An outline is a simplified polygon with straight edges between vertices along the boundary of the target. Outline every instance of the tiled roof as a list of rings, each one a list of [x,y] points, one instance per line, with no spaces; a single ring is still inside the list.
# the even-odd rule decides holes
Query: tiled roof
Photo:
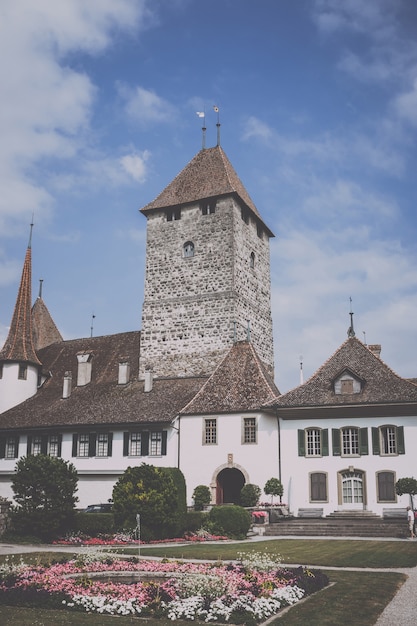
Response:
[[[207,414],[258,410],[264,405],[273,400],[279,393],[278,389],[262,364],[252,344],[248,342],[237,342],[230,350],[211,376],[193,399],[180,413],[185,414]]]
[[[32,325],[35,349],[37,351],[53,343],[61,342],[63,339],[50,314],[42,298],[38,297],[33,305],[31,314],[32,316]]]
[[[108,336],[71,340],[53,344],[38,352],[45,372],[51,373],[36,395],[1,415],[0,429],[57,428],[90,426],[98,428],[102,425],[120,425],[152,423],[169,423],[198,391],[205,382],[206,378],[154,379],[152,391],[144,393],[144,382],[137,380],[140,337],[140,332],[130,332]],[[77,387],[77,353],[92,352],[92,381],[84,386]],[[130,378],[131,382],[125,385],[118,385],[118,366],[120,361],[128,361],[131,367]],[[72,392],[69,398],[62,399],[63,379],[66,371],[72,371]]]
[[[264,223],[256,207],[220,145],[215,147],[201,150],[196,155],[163,191],[151,202],[141,209],[144,214],[155,209],[159,209],[192,203],[203,199],[232,194],[236,194],[258,219]],[[272,232],[267,229],[269,234],[273,236]]]
[[[36,365],[41,365],[36,353],[33,341],[31,309],[31,247],[28,246],[26,253],[17,299],[9,331],[6,341],[0,353],[0,361],[15,361],[32,363]]]
[[[385,403],[417,403],[417,387],[411,382],[400,377],[388,367],[385,363],[357,338],[353,337],[346,340],[332,356],[302,385],[280,396],[274,403],[278,407],[298,407],[331,406]],[[350,394],[335,394],[333,381],[346,370],[362,381],[363,386],[360,393]]]

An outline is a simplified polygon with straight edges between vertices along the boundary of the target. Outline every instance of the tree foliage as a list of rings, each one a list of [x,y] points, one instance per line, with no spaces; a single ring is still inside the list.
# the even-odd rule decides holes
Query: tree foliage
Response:
[[[264,487],[264,491],[266,495],[271,495],[271,505],[273,502],[273,497],[276,496],[282,498],[284,490],[283,486],[281,482],[278,478],[270,478],[266,483]]]
[[[207,525],[210,532],[220,535],[224,535],[230,538],[241,539],[246,538],[248,532],[251,524],[251,516],[247,510],[240,506],[234,505],[217,506],[212,508],[208,515],[208,521]]]
[[[179,509],[178,488],[171,474],[164,468],[158,468],[151,465],[143,464],[135,467],[128,467],[113,488],[113,512],[116,526],[121,529],[134,529],[137,525],[135,516],[140,515],[140,523],[141,539],[148,541],[154,539],[170,538],[175,536],[179,523],[179,517],[183,514]]]
[[[198,485],[194,490],[193,494],[194,508],[195,511],[203,511],[204,507],[210,504],[211,500],[211,493],[209,487],[205,485]]]
[[[71,529],[75,514],[75,505],[78,500],[75,494],[77,490],[78,476],[74,466],[60,458],[41,454],[23,457],[16,463],[16,471],[12,479],[12,488],[17,506],[13,507],[11,521],[13,530],[21,535],[35,536],[43,540],[49,540],[59,536]]]
[[[402,478],[397,481],[395,487],[396,493],[401,496],[401,495],[408,494],[410,495],[410,501],[413,509],[413,500],[412,496],[417,495],[417,481],[414,477],[408,478]]]
[[[240,494],[240,501],[242,506],[247,507],[254,507],[258,504],[261,493],[261,489],[258,485],[247,483],[242,488]]]

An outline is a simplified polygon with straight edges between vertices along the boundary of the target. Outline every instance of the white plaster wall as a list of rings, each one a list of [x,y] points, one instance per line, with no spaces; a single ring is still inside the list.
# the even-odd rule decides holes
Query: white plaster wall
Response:
[[[5,411],[19,404],[28,398],[36,394],[38,382],[38,370],[36,366],[32,365],[27,365],[27,377],[23,380],[18,378],[19,367],[19,363],[13,362],[4,362],[3,367],[2,378],[0,378],[0,414]]]
[[[278,439],[276,418],[266,414],[254,413],[252,414],[239,414],[196,416],[180,417],[180,468],[185,477],[187,488],[187,501],[189,505],[193,504],[192,495],[196,486],[201,485],[212,486],[214,495],[215,478],[218,472],[225,467],[237,467],[247,478],[246,482],[258,485],[262,490],[268,478],[279,477],[278,454]],[[242,444],[242,427],[243,417],[256,417],[258,426],[258,440],[256,444]],[[217,418],[217,444],[203,445],[204,427],[204,422],[205,418]],[[228,455],[233,455],[233,464],[228,464]],[[269,500],[270,496],[261,495],[261,499]]]
[[[338,494],[337,475],[339,471],[346,470],[351,466],[366,473],[367,510],[382,515],[384,508],[400,508],[409,505],[409,495],[397,497],[397,503],[377,502],[377,484],[376,473],[380,471],[392,471],[396,473],[395,480],[406,477],[417,477],[417,469],[415,459],[417,447],[417,417],[387,418],[342,419],[332,420],[288,420],[281,422],[281,438],[282,480],[284,487],[284,500],[288,502],[291,511],[296,515],[299,508],[317,507],[323,508],[324,516],[341,508],[338,502]],[[368,442],[369,454],[356,457],[333,456],[331,429],[347,426],[368,427]],[[385,425],[404,426],[405,455],[381,456],[372,454],[372,427],[379,427]],[[309,458],[298,456],[298,438],[297,431],[308,427],[327,428],[329,435],[329,456],[317,458]],[[328,476],[328,503],[310,502],[309,485],[309,472],[326,472]]]

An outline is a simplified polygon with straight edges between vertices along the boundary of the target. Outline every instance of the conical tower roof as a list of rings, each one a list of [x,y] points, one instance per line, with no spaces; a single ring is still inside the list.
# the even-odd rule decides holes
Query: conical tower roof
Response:
[[[238,196],[243,203],[264,226],[269,236],[274,236],[265,224],[257,209],[222,148],[218,145],[214,147],[200,150],[195,156],[162,192],[151,202],[140,210],[145,215],[153,210],[182,205],[195,202],[199,200],[232,194]]]
[[[36,300],[32,308],[32,322],[34,343],[36,351],[52,344],[64,340],[49,312],[49,311],[40,295]]]
[[[41,365],[36,353],[33,338],[31,308],[31,245],[29,244],[26,253],[18,295],[7,339],[0,353],[0,361],[9,361],[28,362],[37,365]]]

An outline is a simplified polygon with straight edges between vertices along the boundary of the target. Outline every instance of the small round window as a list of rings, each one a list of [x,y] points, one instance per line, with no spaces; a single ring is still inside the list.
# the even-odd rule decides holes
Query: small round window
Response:
[[[194,244],[190,241],[188,241],[184,244],[183,249],[184,257],[187,258],[193,257],[194,255]]]

